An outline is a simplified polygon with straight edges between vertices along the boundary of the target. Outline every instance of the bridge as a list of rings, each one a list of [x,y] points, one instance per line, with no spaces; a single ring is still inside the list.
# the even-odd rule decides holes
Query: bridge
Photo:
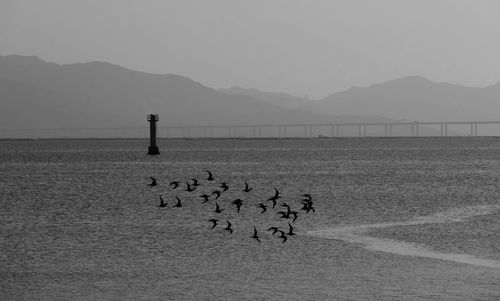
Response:
[[[416,122],[391,122],[385,123],[381,122],[365,123],[321,123],[299,124],[265,124],[243,125],[218,125],[196,126],[161,126],[157,128],[159,138],[286,138],[341,137],[391,137],[452,136],[467,136],[471,137],[482,136],[500,136],[500,121],[450,121]],[[0,129],[0,139],[6,139],[69,138],[149,138],[149,127],[145,127],[95,128],[66,128],[44,129],[20,129],[16,130]]]

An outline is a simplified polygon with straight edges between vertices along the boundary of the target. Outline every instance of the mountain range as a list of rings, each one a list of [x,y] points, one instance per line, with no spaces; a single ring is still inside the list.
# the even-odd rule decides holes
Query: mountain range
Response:
[[[436,83],[420,77],[409,77],[378,84],[363,88],[352,88],[315,101],[283,93],[273,93],[235,87],[216,90],[183,76],[171,74],[152,74],[131,70],[105,62],[93,62],[62,65],[46,62],[34,56],[0,56],[0,129],[42,128],[115,127],[130,127],[145,126],[147,113],[159,114],[161,126],[178,125],[188,126],[274,124],[388,122],[397,120],[422,121],[449,120],[500,120],[500,84],[482,88],[473,88],[443,83]]]
[[[390,118],[404,119],[410,121],[441,121],[500,120],[500,83],[483,88],[467,87],[445,83],[436,83],[422,77],[412,76],[373,85],[365,88],[357,87],[328,96],[316,102],[313,108],[313,112],[342,112],[348,114],[368,114],[380,115]]]

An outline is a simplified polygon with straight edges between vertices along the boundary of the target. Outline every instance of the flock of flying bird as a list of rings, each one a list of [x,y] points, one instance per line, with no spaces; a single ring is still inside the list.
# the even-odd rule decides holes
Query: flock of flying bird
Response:
[[[274,194],[256,205],[248,205],[259,209],[259,214],[270,214],[274,213],[280,220],[284,219],[287,223],[287,228],[282,228],[278,226],[272,226],[267,229],[274,236],[278,237],[284,244],[291,236],[295,235],[293,224],[297,219],[299,215],[298,211],[292,210],[292,208],[287,202],[283,201],[278,206],[278,200],[283,198],[280,191],[274,187]],[[234,209],[222,207],[221,196],[226,196],[227,192],[230,188],[226,182],[216,182],[213,173],[208,170],[204,170],[207,174],[206,182],[212,187],[216,185],[209,195],[205,192],[199,195],[202,200],[201,204],[214,203],[214,213],[219,214],[226,210],[235,210],[238,215],[242,207],[250,203],[240,198],[231,198],[230,206],[234,206]],[[177,191],[182,190],[189,193],[195,192],[198,187],[202,185],[198,179],[194,178],[186,181],[184,186],[180,181],[171,181],[168,185],[172,191]],[[300,201],[302,206],[299,210],[303,210],[303,213],[315,212],[311,195],[307,193],[302,195],[303,199]],[[210,229],[218,228],[220,219],[216,218],[207,219]],[[253,189],[245,179],[244,186],[239,189],[246,194],[250,193]],[[255,224],[253,227],[253,235],[249,237],[261,243],[260,237]],[[234,232],[230,221],[226,219],[226,226],[222,229],[231,234]],[[170,206],[176,208],[182,207],[182,201],[180,197],[176,195],[175,203]],[[157,207],[164,208],[169,206],[168,202],[160,195],[160,203]],[[158,182],[156,178],[150,176],[151,182],[147,185],[152,187],[157,186]]]

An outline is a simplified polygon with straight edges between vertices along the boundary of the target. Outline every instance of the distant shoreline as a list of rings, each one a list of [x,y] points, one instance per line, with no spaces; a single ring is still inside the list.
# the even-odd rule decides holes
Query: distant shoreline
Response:
[[[381,136],[372,136],[368,137],[363,137],[209,137],[198,137],[188,138],[184,137],[168,138],[158,138],[158,141],[167,140],[165,141],[174,140],[314,140],[318,139],[333,140],[357,140],[361,139],[365,140],[370,139],[413,139],[411,140],[425,139],[498,139],[500,136],[420,136],[416,137],[408,136],[387,137]],[[148,141],[150,138],[0,138],[0,141],[58,141],[63,140],[67,141],[76,140],[82,141],[93,140],[141,140]]]

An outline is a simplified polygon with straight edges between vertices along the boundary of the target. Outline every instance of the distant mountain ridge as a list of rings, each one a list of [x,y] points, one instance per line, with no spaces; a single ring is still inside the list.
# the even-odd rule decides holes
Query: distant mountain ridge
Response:
[[[389,119],[408,121],[475,121],[500,120],[500,83],[481,88],[475,87],[468,87],[447,83],[438,83],[419,76],[410,76],[364,87],[353,87],[347,90],[335,93],[322,99],[311,101],[307,99],[282,93],[265,92],[254,89],[246,89],[235,87],[228,89],[219,89],[222,93],[248,95],[279,106],[300,108],[312,112],[336,116],[342,115],[353,116],[383,116]]]
[[[149,113],[159,114],[161,126],[249,125],[262,124],[349,123],[407,121],[445,121],[500,120],[500,84],[482,88],[465,87],[444,83],[437,83],[415,76],[398,79],[362,88],[358,87],[333,94],[320,100],[314,101],[284,93],[269,92],[235,87],[216,90],[183,76],[171,74],[150,74],[103,62],[95,62],[60,65],[43,61],[36,56],[0,56],[0,128],[7,129],[34,128],[119,127],[141,127],[145,125],[145,115]]]
[[[411,76],[361,88],[357,87],[330,95],[314,103],[313,112],[321,112],[325,114],[331,114],[335,112],[357,115],[370,114],[381,115],[391,118],[404,119],[410,121],[458,121],[481,120],[500,120],[500,83],[482,88],[460,86],[447,83],[437,83],[418,76]]]
[[[288,109],[298,109],[311,111],[313,104],[309,99],[292,95],[286,93],[274,92],[264,92],[257,89],[251,88],[232,87],[225,89],[218,89],[219,92],[228,94],[233,95],[245,95]]]
[[[109,127],[144,126],[146,113],[155,113],[160,115],[161,125],[199,126],[210,125],[291,124],[341,122],[346,117],[330,116],[297,109],[288,109],[245,95],[220,93],[214,89],[205,86],[186,77],[172,74],[151,74],[131,70],[105,62],[96,62],[61,65],[45,62],[39,58],[14,55],[0,57],[0,98],[2,106],[0,113],[0,125],[4,128]],[[365,120],[362,116],[349,119],[358,122]],[[382,121],[386,118],[370,117]]]

